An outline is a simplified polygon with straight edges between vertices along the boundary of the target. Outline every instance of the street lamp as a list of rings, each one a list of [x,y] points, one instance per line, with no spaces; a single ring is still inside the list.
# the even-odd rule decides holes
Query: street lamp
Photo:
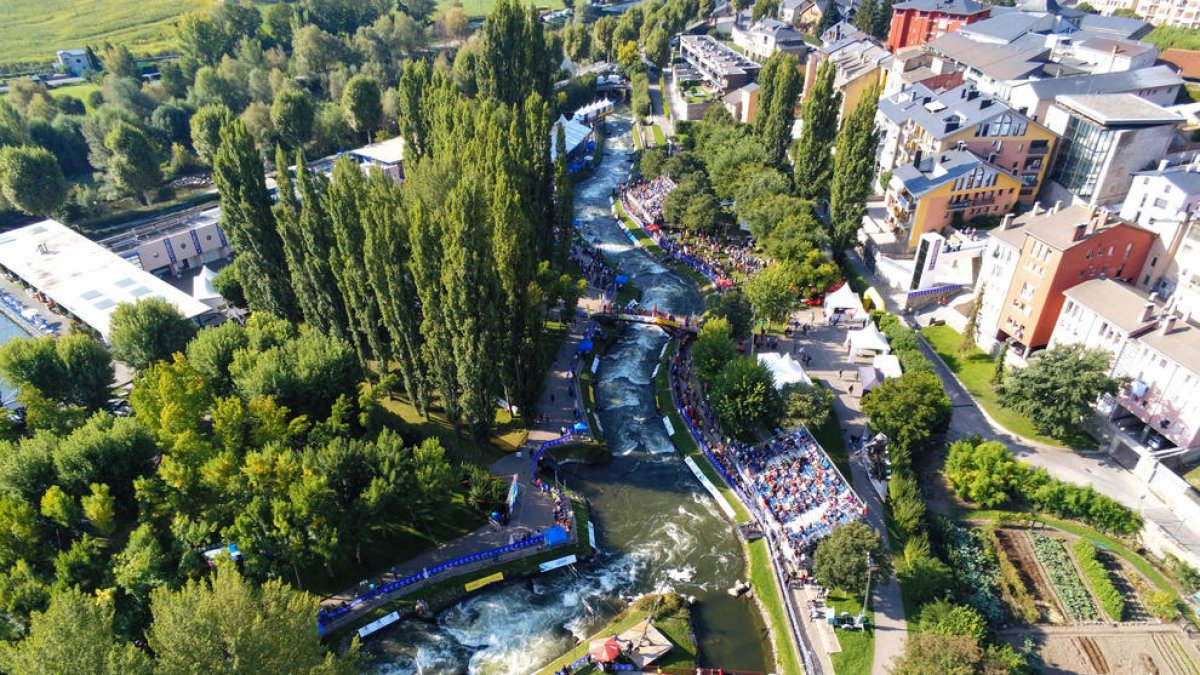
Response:
[[[870,599],[870,586],[872,573],[877,567],[873,562],[870,553],[867,553],[866,558],[868,575],[861,609],[856,622],[860,628],[864,628]]]

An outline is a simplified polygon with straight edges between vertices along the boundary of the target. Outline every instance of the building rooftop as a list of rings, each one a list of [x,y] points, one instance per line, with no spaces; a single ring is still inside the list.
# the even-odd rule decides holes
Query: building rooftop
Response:
[[[1078,113],[1104,126],[1135,125],[1153,125],[1182,122],[1182,117],[1131,93],[1114,93],[1110,94],[1062,95],[1056,98],[1057,103],[1067,109]]]
[[[1073,22],[1077,24],[1080,30],[1124,39],[1137,39],[1146,35],[1152,30],[1152,26],[1144,20],[1085,13],[1073,19]]]
[[[1150,43],[1140,41],[1098,36],[1094,36],[1077,41],[1075,45],[1077,49],[1088,49],[1116,56],[1134,57],[1148,53],[1157,51],[1157,47]]]
[[[171,303],[187,318],[194,318],[212,311],[208,306],[57,221],[45,220],[38,223],[0,234],[0,264],[67,310],[107,339],[111,314],[120,303],[132,303],[147,297],[159,297]]]
[[[690,53],[703,60],[705,66],[719,72],[723,75],[736,75],[759,72],[761,66],[734,50],[716,40],[708,35],[680,35],[680,41],[681,47],[687,47]]]
[[[1041,16],[1020,12],[1009,12],[999,15],[993,15],[988,18],[959,28],[958,33],[968,36],[977,41],[1007,44],[1027,34],[1044,32],[1050,30],[1056,25],[1057,19],[1052,16]]]
[[[948,150],[912,163],[897,167],[892,174],[893,180],[899,180],[906,190],[917,199],[943,185],[969,173],[977,167],[986,163],[982,158],[967,150]]]
[[[1037,98],[1042,100],[1061,95],[1080,94],[1098,94],[1128,92],[1143,89],[1182,84],[1182,79],[1167,66],[1158,65],[1148,68],[1120,72],[1044,79],[1014,85],[1014,90],[1020,87],[1027,87],[1032,90]]]
[[[1034,35],[1024,36],[1008,44],[998,44],[975,41],[964,35],[956,32],[946,34],[932,40],[927,44],[931,49],[947,58],[976,70],[988,77],[999,81],[1021,79],[1034,75],[1043,68],[1048,60],[1051,51],[1040,36]]]
[[[1176,318],[1174,329],[1164,335],[1161,330],[1157,329],[1148,332],[1141,336],[1140,340],[1164,356],[1174,361],[1193,373],[1200,373],[1200,329],[1189,319],[1185,317]]]
[[[1064,291],[1065,296],[1088,308],[1127,334],[1133,334],[1153,324],[1153,318],[1148,321],[1141,321],[1146,303],[1150,302],[1148,294],[1133,286],[1113,279],[1090,279]]]
[[[1173,66],[1182,77],[1189,80],[1200,79],[1200,50],[1193,50],[1174,48],[1168,48],[1159,55],[1159,60]]]
[[[937,93],[922,84],[917,84],[879,102],[879,112],[892,122],[899,125],[912,121],[936,139],[941,139],[991,119],[1002,114],[1020,115],[1002,101],[980,93],[972,83],[965,83],[960,86]]]
[[[961,16],[972,16],[988,12],[991,7],[971,0],[910,0],[894,5],[895,10],[914,10],[924,12],[938,12],[946,14]]]
[[[996,228],[990,232],[991,236],[1020,249],[1026,236],[1034,237],[1051,248],[1060,251],[1068,250],[1078,245],[1087,244],[1093,235],[1118,227],[1145,231],[1141,227],[1128,222],[1108,217],[1107,213],[1085,205],[1075,205],[1054,209],[1042,210],[1038,207],[1015,218],[1010,228]],[[1086,228],[1084,236],[1078,236],[1080,226]],[[1091,224],[1094,218],[1098,224],[1093,228]]]
[[[891,53],[873,38],[857,31],[825,45],[820,50],[836,66],[835,87],[839,88],[877,69],[891,58]]]
[[[551,148],[550,152],[552,161],[557,157],[558,151],[557,144],[558,128],[563,128],[567,150],[567,154],[572,153],[584,143],[592,133],[591,128],[575,119],[568,119],[564,116],[560,116],[553,126],[551,132]]]
[[[1133,175],[1140,176],[1161,177],[1176,187],[1188,194],[1200,194],[1200,171],[1196,165],[1187,165],[1164,168],[1166,169],[1137,172]]]
[[[404,157],[405,143],[403,137],[397,137],[349,151],[354,156],[380,164],[389,165],[401,163]]]

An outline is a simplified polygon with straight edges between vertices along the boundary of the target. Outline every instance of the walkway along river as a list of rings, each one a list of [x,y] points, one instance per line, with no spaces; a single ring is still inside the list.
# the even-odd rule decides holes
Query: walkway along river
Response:
[[[601,421],[615,459],[603,467],[567,466],[559,477],[590,500],[599,533],[599,554],[589,563],[530,580],[507,583],[483,591],[442,613],[434,625],[408,620],[391,629],[369,647],[378,656],[382,673],[466,673],[523,675],[552,660],[611,618],[621,606],[621,597],[670,588],[700,600],[694,612],[701,664],[766,673],[770,656],[761,617],[750,601],[732,598],[724,591],[746,575],[738,537],[676,453],[655,408],[652,377],[667,336],[656,327],[630,325],[601,361],[596,392]],[[691,282],[632,245],[610,215],[609,195],[628,175],[632,160],[630,120],[611,117],[606,126],[604,157],[594,175],[575,188],[575,208],[581,234],[643,291],[643,304],[676,314],[699,314],[704,310],[702,297]]]

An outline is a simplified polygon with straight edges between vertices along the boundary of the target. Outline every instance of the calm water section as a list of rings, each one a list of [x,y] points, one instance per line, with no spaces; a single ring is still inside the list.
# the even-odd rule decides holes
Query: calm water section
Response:
[[[532,672],[596,630],[623,605],[622,597],[668,589],[698,597],[694,612],[702,665],[765,672],[768,649],[760,616],[749,601],[730,597],[725,590],[746,573],[736,534],[680,460],[656,412],[651,377],[667,337],[657,328],[631,325],[601,361],[597,391],[602,423],[615,456],[609,465],[597,468],[567,467],[560,477],[591,501],[599,533],[600,554],[591,562],[530,580],[511,582],[479,593],[442,613],[434,624],[404,622],[370,645],[382,673],[521,674]],[[614,117],[606,125],[605,156],[594,176],[576,187],[575,206],[583,237],[603,250],[643,292],[643,303],[678,314],[702,312],[704,301],[692,284],[630,243],[610,215],[609,195],[627,175],[632,161],[630,121]]]

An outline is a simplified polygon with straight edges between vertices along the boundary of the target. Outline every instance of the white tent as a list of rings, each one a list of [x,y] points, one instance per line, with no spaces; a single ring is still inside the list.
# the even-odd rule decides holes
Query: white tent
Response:
[[[861,300],[852,290],[847,282],[831,294],[826,295],[824,302],[825,316],[829,317],[840,312],[852,319],[864,317],[866,313]]]
[[[777,388],[798,382],[811,385],[812,381],[801,364],[789,355],[783,355],[772,352],[759,352],[757,357],[758,362],[768,368],[772,374]]]
[[[890,354],[879,354],[875,356],[872,364],[874,368],[880,371],[884,378],[896,378],[902,376],[902,369],[898,357]]]
[[[844,344],[848,346],[851,357],[858,357],[870,351],[886,354],[890,352],[890,347],[885,337],[873,323],[868,322],[864,328],[847,331],[847,336]]]
[[[193,280],[193,290],[192,295],[197,300],[212,308],[217,309],[225,304],[225,300],[215,289],[213,285],[213,280],[217,273],[205,265]]]

